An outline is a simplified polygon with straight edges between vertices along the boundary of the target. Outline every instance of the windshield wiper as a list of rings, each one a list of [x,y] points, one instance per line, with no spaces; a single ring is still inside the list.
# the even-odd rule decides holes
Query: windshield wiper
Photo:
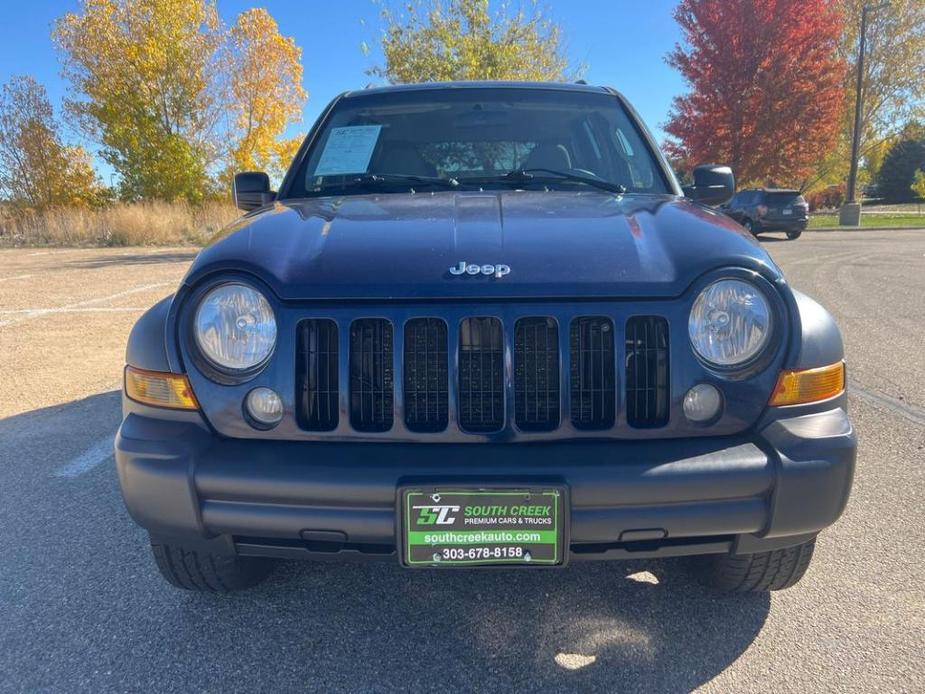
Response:
[[[391,185],[409,184],[412,188],[416,186],[431,186],[453,188],[459,186],[459,181],[451,177],[447,178],[404,174],[380,173],[367,173],[341,181],[326,183],[318,187],[315,191],[325,191],[339,189],[351,189],[355,188],[375,190]]]
[[[527,169],[515,169],[505,174],[499,176],[474,179],[467,178],[462,182],[479,182],[483,183],[494,182],[539,183],[547,183],[553,181],[567,181],[580,183],[595,187],[606,191],[618,194],[624,194],[628,191],[623,185],[609,182],[601,179],[545,168],[531,168]],[[541,176],[536,176],[535,173],[546,174]]]

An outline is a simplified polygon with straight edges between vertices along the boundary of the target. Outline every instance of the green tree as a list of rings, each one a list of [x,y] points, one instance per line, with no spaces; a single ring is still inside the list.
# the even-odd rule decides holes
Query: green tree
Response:
[[[488,0],[416,0],[406,5],[404,14],[397,14],[387,7],[381,11],[385,26],[382,42],[386,65],[373,67],[368,74],[385,78],[392,83],[405,83],[460,80],[532,80],[561,81],[567,79],[568,62],[563,48],[560,27],[546,16],[542,8],[532,2],[528,10],[520,9],[512,14],[504,4],[493,12]]]
[[[208,169],[218,155],[217,124],[221,110],[217,57],[223,38],[217,12],[212,0],[82,0],[79,11],[65,14],[54,26],[53,37],[63,57],[64,73],[71,83],[74,97],[65,106],[86,135],[102,145],[101,156],[119,173],[121,196],[130,199],[147,198],[200,200],[205,189]]]
[[[94,204],[102,199],[103,190],[94,172],[89,155],[83,148],[64,145],[45,88],[29,76],[13,76],[0,90],[0,190],[8,202],[17,207],[40,209],[57,205],[79,205]]]
[[[910,139],[900,139],[889,151],[885,157],[879,173],[878,182],[879,193],[886,200],[890,202],[908,202],[914,200],[916,196],[912,189],[918,170],[925,169],[925,139]]]

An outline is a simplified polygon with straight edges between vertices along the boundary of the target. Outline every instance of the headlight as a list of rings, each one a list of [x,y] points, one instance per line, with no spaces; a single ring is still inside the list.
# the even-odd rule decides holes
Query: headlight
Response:
[[[733,279],[724,279],[711,284],[702,291],[694,303],[689,319],[689,335],[694,351],[707,362],[720,367],[733,367],[747,362],[757,356],[765,347],[770,337],[772,316],[768,300],[756,286],[744,281]]]
[[[271,307],[263,295],[252,287],[237,283],[230,283],[219,286],[207,293],[198,306],[195,316],[195,340],[202,354],[216,366],[227,370],[244,371],[259,365],[267,359],[274,349],[277,332],[275,318]]]

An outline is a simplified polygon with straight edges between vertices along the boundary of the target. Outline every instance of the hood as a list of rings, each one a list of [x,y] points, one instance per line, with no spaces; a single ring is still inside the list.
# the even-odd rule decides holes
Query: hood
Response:
[[[495,191],[418,193],[333,197],[285,201],[239,219],[198,255],[185,281],[191,284],[214,272],[243,271],[258,275],[283,300],[344,299],[638,298],[679,296],[700,274],[722,266],[746,267],[774,278],[780,273],[760,244],[724,215],[672,196],[617,196],[598,192]],[[450,272],[461,263],[509,266],[510,272],[501,276]]]

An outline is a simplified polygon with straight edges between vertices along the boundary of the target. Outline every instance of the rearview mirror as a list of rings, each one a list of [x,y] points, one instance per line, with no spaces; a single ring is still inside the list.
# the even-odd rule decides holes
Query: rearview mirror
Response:
[[[235,174],[233,182],[233,202],[239,209],[247,211],[255,209],[272,202],[275,198],[275,194],[270,188],[269,176],[263,172],[244,172]]]
[[[709,205],[717,205],[727,202],[735,194],[735,179],[731,168],[727,166],[713,165],[702,165],[696,167],[693,172],[693,185],[683,187],[685,196],[699,203]]]

